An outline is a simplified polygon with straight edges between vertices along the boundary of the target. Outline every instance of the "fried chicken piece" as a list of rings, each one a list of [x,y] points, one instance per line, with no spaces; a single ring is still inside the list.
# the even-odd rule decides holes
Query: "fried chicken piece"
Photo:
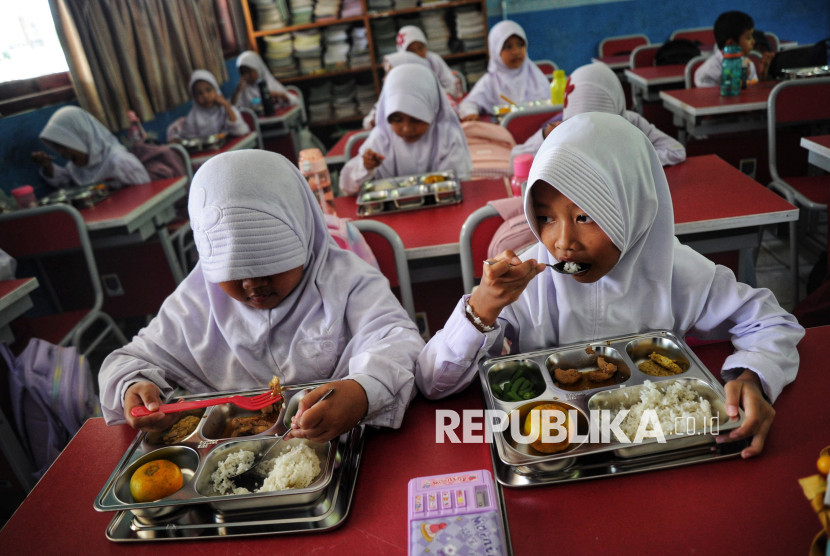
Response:
[[[557,382],[567,385],[576,383],[580,379],[581,375],[577,369],[568,369],[564,370],[557,367],[554,371],[554,376]]]
[[[592,382],[601,382],[610,379],[617,371],[617,367],[615,364],[608,362],[602,357],[598,357],[597,360],[598,370],[592,371],[587,373],[588,379]]]
[[[201,417],[191,415],[187,415],[172,425],[170,429],[165,433],[162,439],[163,443],[168,445],[180,442],[194,431],[198,425]]]
[[[673,374],[679,374],[685,371],[671,359],[663,355],[653,352],[649,354],[649,358],[662,367],[668,370]]]

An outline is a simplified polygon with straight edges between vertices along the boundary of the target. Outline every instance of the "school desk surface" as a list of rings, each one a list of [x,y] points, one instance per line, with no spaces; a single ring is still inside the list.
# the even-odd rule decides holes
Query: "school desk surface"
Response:
[[[808,162],[830,173],[830,135],[819,136],[803,137],[800,142],[801,146],[808,150]]]

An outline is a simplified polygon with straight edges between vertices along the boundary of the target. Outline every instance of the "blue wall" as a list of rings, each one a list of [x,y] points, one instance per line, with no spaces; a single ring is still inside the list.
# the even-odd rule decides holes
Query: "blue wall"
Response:
[[[53,156],[57,164],[62,165],[66,162],[44,146],[38,138],[40,132],[54,112],[66,103],[0,118],[0,187],[7,193],[20,185],[31,184],[35,189],[36,196],[41,197],[49,193],[50,189],[40,177],[38,173],[38,168],[31,160],[30,156],[33,151],[44,150]],[[151,122],[144,124],[145,131],[163,139],[166,133],[167,126],[178,118],[186,115],[189,111],[192,103],[188,102],[169,111],[156,114],[156,118]],[[239,78],[234,59],[226,61],[229,78],[228,82],[222,85],[223,94],[229,98]]]
[[[830,36],[830,3],[826,0],[792,0],[785,2],[777,0],[734,0],[727,2],[712,0],[678,1],[633,0],[612,2],[597,0],[515,0],[509,1],[487,0],[488,18],[491,26],[503,18],[502,6],[506,6],[507,17],[523,26],[528,37],[528,54],[531,59],[551,59],[568,73],[580,66],[589,63],[592,56],[597,56],[599,43],[604,37],[631,34],[645,34],[654,43],[664,42],[675,29],[712,26],[719,13],[730,10],[744,11],[753,17],[757,29],[774,32],[781,40],[793,40],[801,44],[810,44]]]

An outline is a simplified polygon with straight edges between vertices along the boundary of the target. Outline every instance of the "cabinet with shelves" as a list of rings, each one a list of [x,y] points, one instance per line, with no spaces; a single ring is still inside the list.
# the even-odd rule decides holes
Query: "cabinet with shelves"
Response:
[[[397,29],[404,25],[417,25],[423,29],[430,42],[434,37],[443,48],[446,35],[446,48],[439,50],[429,45],[430,50],[440,53],[450,66],[464,74],[469,84],[486,70],[487,56],[486,39],[487,29],[486,0],[463,0],[431,2],[424,5],[372,12],[372,0],[358,0],[362,13],[340,18],[328,18],[311,22],[307,13],[299,17],[302,23],[292,24],[288,10],[289,0],[244,0],[242,4],[248,36],[248,48],[260,54],[281,82],[298,86],[303,92],[309,112],[310,125],[346,124],[360,121],[376,99],[382,84],[383,73],[382,56],[394,52]],[[458,17],[463,17],[468,31],[472,21],[472,37],[459,37]],[[324,102],[331,102],[331,114],[314,110]],[[476,32],[479,17],[482,32],[479,36]],[[351,96],[355,96],[353,109],[349,103]]]

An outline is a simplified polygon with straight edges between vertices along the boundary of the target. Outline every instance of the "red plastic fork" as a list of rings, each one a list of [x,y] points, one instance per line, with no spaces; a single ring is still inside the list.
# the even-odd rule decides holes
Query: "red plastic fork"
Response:
[[[136,406],[131,409],[131,415],[135,417],[141,417],[150,415],[154,413],[161,412],[165,413],[178,412],[228,403],[231,403],[247,410],[256,411],[282,400],[282,396],[270,390],[259,395],[249,397],[236,395],[234,396],[191,401],[182,401],[171,404],[162,404],[157,411],[153,412],[149,411],[145,406]]]

